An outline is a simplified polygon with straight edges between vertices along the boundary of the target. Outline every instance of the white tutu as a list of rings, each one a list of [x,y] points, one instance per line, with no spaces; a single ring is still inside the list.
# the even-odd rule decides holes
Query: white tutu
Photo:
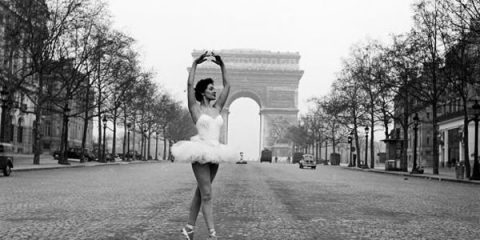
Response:
[[[220,129],[223,123],[223,119],[219,116],[215,118],[205,114],[202,114],[197,121],[196,125],[198,132],[198,134],[194,136],[188,141],[180,141],[171,146],[171,151],[175,162],[188,162],[193,163],[197,162],[202,164],[207,163],[234,162],[239,159],[238,153],[232,148],[226,145],[219,143],[218,138],[219,140]]]

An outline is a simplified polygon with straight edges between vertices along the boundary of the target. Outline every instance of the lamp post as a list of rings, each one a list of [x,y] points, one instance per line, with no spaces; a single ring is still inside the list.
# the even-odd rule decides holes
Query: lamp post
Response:
[[[125,160],[130,161],[130,137],[131,123],[127,123],[127,154],[125,155],[127,159]]]
[[[0,121],[0,142],[6,142],[7,137],[5,132],[6,130],[5,124],[7,119],[6,118],[6,103],[8,95],[8,91],[7,91],[3,89],[0,91],[1,105],[1,109],[2,111]]]
[[[348,167],[353,167],[352,156],[352,131],[348,137],[348,141],[350,149],[349,150],[349,163]]]
[[[367,125],[365,128],[365,136],[366,140],[365,145],[365,154],[364,165],[363,163],[362,168],[368,168],[368,162],[367,164],[368,154],[368,140],[369,128]]]
[[[474,150],[474,161],[472,175],[470,178],[472,180],[480,180],[480,168],[478,158],[478,133],[480,110],[480,105],[478,104],[478,100],[475,100],[475,104],[472,107],[474,116],[473,120],[475,124],[475,138],[474,145],[475,143]]]
[[[415,113],[414,117],[413,118],[414,139],[413,154],[413,164],[411,173],[422,173],[424,172],[420,172],[418,167],[417,164],[417,156],[418,130],[418,126],[419,122],[418,113]]]
[[[102,120],[103,122],[103,147],[102,158],[102,162],[107,162],[106,155],[106,136],[105,138],[106,133],[107,121],[106,115],[105,114]]]
[[[70,165],[70,163],[68,161],[68,127],[69,123],[68,122],[69,118],[68,117],[69,113],[71,110],[68,105],[68,103],[67,103],[64,109],[63,118],[64,124],[62,137],[63,137],[63,147],[60,148],[63,149],[62,156],[59,160],[58,163],[61,164]]]

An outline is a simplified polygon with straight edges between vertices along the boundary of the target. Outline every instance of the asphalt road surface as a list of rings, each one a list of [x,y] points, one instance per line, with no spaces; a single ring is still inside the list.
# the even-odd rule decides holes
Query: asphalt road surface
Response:
[[[213,186],[214,212],[218,239],[470,239],[480,239],[480,188],[476,185],[411,178],[355,171],[333,166],[318,166],[316,170],[299,169],[297,165],[261,163],[250,163],[245,165],[222,164]],[[190,164],[160,163],[121,165],[23,172],[14,172],[11,177],[0,177],[0,239],[182,239],[179,230],[186,223],[189,204],[196,185]],[[200,213],[195,235],[197,239],[206,239],[207,235],[203,218]]]

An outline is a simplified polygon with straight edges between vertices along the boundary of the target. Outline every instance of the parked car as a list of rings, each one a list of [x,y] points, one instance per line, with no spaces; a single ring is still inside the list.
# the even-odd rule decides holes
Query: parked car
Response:
[[[136,151],[132,152],[134,151],[131,151],[127,153],[126,156],[129,159],[133,159],[134,155],[136,157],[134,158],[138,160],[142,158],[142,155]]]
[[[82,152],[82,148],[77,147],[67,148],[67,158],[80,159],[81,157]],[[84,158],[88,161],[92,161],[96,160],[96,156],[90,151],[88,149],[84,149]],[[54,152],[53,155],[55,159],[59,160],[60,158],[61,153],[60,150],[58,150]]]
[[[272,163],[272,151],[268,150],[269,149],[264,149],[263,151],[262,149],[261,155],[260,162],[268,162]]]
[[[117,157],[110,153],[106,153],[105,156],[105,160],[108,162],[115,162],[115,161]]]
[[[4,176],[10,176],[10,175],[12,171],[14,159],[13,156],[13,146],[12,144],[4,143],[0,143],[0,168],[2,171]]]
[[[303,154],[302,158],[299,162],[299,168],[309,167],[313,169],[316,169],[316,166],[317,164],[313,156],[314,155],[308,154]]]

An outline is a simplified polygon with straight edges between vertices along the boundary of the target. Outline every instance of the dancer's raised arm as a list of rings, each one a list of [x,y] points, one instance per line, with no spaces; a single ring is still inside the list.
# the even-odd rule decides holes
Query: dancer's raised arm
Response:
[[[225,104],[229,94],[230,90],[230,85],[227,79],[227,75],[225,66],[223,61],[219,55],[215,55],[214,53],[211,54],[215,57],[215,61],[214,59],[213,62],[220,66],[222,74],[223,88],[223,89],[214,105],[214,107],[220,111],[222,110]]]
[[[189,110],[193,117],[192,110],[193,112],[196,105],[196,102],[194,86],[194,82],[196,69],[197,65],[202,63],[207,60],[206,59],[207,52],[205,52],[196,59],[193,61],[192,66],[189,73],[188,81],[187,85],[188,103]]]

